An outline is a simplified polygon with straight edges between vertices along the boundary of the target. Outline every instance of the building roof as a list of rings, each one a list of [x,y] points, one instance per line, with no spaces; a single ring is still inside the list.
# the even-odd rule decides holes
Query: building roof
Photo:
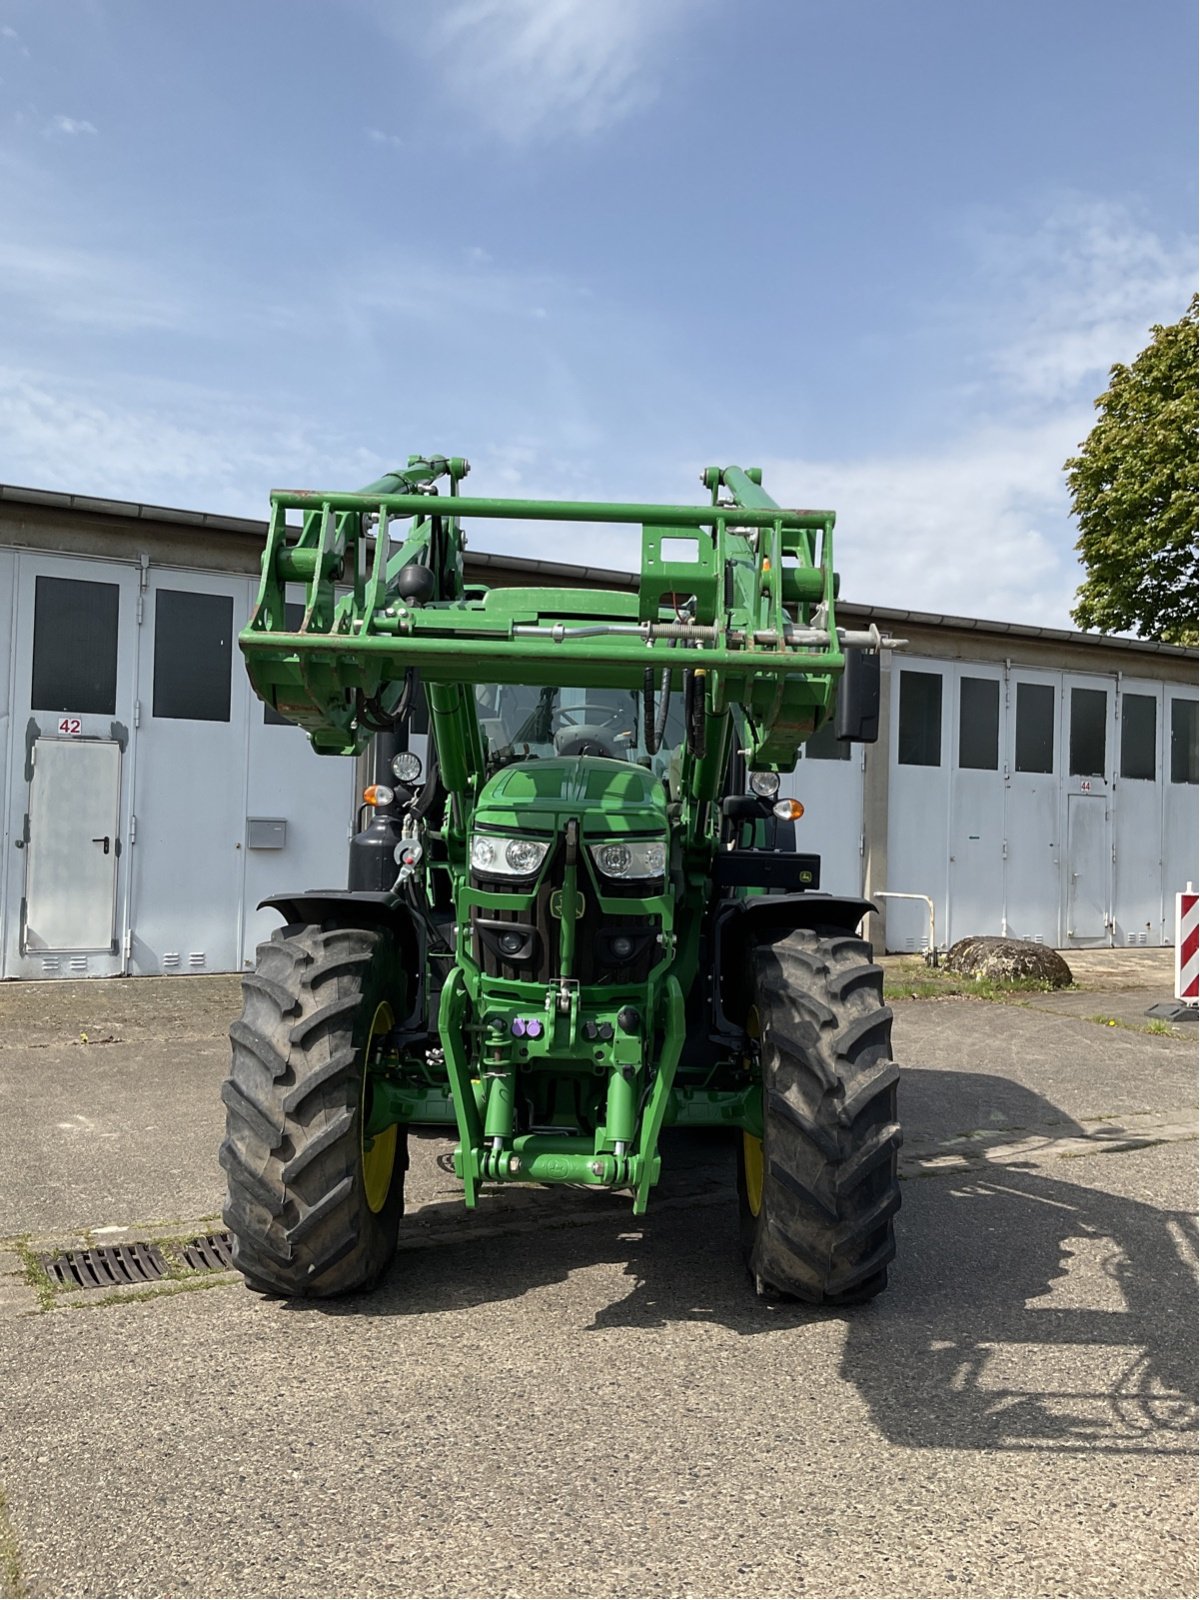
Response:
[[[1196,648],[1141,639],[937,613],[869,605],[843,598],[838,605],[843,614],[870,618],[879,625],[941,628],[1080,646],[1095,646],[1185,658],[1196,656]],[[265,538],[268,524],[263,520],[12,485],[0,484],[0,508],[6,503],[168,525],[214,533]],[[636,587],[638,575],[631,571],[472,550],[466,560],[475,571],[485,574],[490,570],[530,582],[583,583],[626,590]]]

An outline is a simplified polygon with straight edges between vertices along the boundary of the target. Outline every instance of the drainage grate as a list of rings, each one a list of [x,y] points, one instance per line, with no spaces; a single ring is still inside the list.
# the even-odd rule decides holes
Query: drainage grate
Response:
[[[180,1259],[193,1271],[222,1271],[232,1269],[231,1240],[228,1231],[201,1236],[179,1249]]]
[[[122,1287],[156,1282],[167,1275],[168,1265],[156,1247],[142,1243],[130,1243],[67,1252],[39,1257],[40,1262],[55,1285],[67,1290]]]
[[[143,1242],[121,1244],[42,1255],[37,1258],[56,1288],[71,1291],[82,1289],[107,1289],[143,1285],[157,1282],[169,1276],[171,1268],[157,1246]],[[192,1272],[232,1270],[231,1241],[227,1231],[199,1236],[181,1245],[172,1245],[172,1255]]]

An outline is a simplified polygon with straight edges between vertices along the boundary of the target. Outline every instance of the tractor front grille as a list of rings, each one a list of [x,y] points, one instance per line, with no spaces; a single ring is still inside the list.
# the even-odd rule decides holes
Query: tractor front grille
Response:
[[[561,976],[559,965],[560,922],[551,909],[563,882],[563,851],[560,844],[529,910],[514,911],[480,910],[473,915],[473,954],[485,976],[520,981],[551,982]],[[584,907],[575,929],[574,977],[584,986],[637,984],[645,981],[659,953],[657,942],[660,923],[642,914],[626,916],[602,913],[587,870],[580,870]],[[646,884],[607,885],[606,898],[644,898],[648,892]],[[506,928],[525,937],[522,949],[513,957],[499,949],[500,930]],[[472,885],[486,891],[512,890],[511,880],[491,879],[472,873]]]

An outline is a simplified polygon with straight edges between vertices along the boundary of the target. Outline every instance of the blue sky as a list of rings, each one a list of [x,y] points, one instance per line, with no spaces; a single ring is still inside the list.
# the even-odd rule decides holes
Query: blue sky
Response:
[[[707,462],[761,464],[778,500],[837,508],[843,593],[864,602],[1063,626],[1079,576],[1061,464],[1086,434],[1110,364],[1134,357],[1154,324],[1182,316],[1195,281],[1195,12],[1189,0],[620,0],[361,0],[0,0],[0,481],[260,516],[272,485],[355,487],[414,452],[465,453],[473,463],[468,492],[681,501],[702,496],[696,474]],[[637,560],[629,532],[478,527],[477,546],[625,565]]]

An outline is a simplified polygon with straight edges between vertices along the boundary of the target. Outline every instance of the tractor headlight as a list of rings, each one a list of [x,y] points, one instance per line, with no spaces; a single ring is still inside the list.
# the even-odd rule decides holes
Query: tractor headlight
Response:
[[[470,856],[473,869],[486,876],[525,877],[533,875],[541,866],[549,849],[549,842],[476,833],[472,836]]]
[[[620,880],[661,879],[665,870],[665,846],[659,841],[626,840],[589,846],[595,866],[604,876]]]
[[[392,771],[397,780],[411,787],[418,782],[422,774],[422,764],[419,756],[413,751],[404,751],[393,757],[391,764]]]
[[[774,772],[756,771],[750,773],[748,780],[750,791],[761,798],[774,800],[778,794],[780,786],[780,775]]]

